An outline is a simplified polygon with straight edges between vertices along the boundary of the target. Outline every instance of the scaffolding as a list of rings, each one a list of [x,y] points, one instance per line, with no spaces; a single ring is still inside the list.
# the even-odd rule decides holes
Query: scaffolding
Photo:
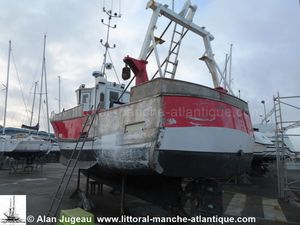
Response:
[[[287,111],[283,111],[284,106],[285,110],[289,110],[293,109],[300,112],[300,96],[280,96],[279,93],[273,98],[274,104],[274,111],[276,127],[276,157],[277,175],[278,193],[278,197],[282,199],[288,199],[289,193],[296,192],[300,193],[300,149],[294,150],[289,147],[286,140],[290,137],[293,137],[296,141],[300,142],[300,131],[296,129],[296,133],[290,133],[289,130],[300,127],[300,114],[296,114],[297,120],[287,120],[286,115]],[[294,103],[290,103],[291,100]]]

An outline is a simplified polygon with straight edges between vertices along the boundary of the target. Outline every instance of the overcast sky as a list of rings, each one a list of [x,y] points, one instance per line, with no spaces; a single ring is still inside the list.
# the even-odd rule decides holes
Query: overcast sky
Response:
[[[42,57],[43,34],[47,33],[47,45],[46,56],[49,102],[50,111],[58,111],[58,74],[62,79],[62,108],[69,108],[76,104],[75,91],[80,84],[93,85],[94,81],[91,73],[100,68],[103,55],[103,49],[98,41],[105,36],[105,29],[101,24],[101,18],[106,19],[102,11],[103,0],[69,0],[65,1],[57,0],[0,0],[0,83],[6,83],[8,41],[12,39],[12,44],[14,59],[11,65],[7,126],[19,126],[23,123],[29,123],[29,117],[26,113],[14,63],[18,71],[28,110],[31,108],[34,82],[40,80]],[[218,64],[223,68],[225,55],[229,50],[230,43],[233,43],[233,88],[236,94],[240,89],[242,98],[248,101],[254,123],[260,121],[259,115],[263,115],[263,106],[260,100],[265,100],[268,112],[272,107],[272,97],[279,91],[281,95],[300,95],[300,8],[298,0],[291,0],[287,1],[277,0],[194,0],[193,3],[198,5],[198,10],[194,19],[195,23],[203,26],[216,37],[212,45]],[[127,55],[138,57],[151,14],[151,10],[145,10],[147,0],[122,0],[121,5],[122,18],[114,20],[118,28],[111,33],[111,44],[116,44],[117,48],[111,51],[111,55],[115,64],[116,69],[119,73],[123,65],[122,58]],[[197,59],[202,56],[204,50],[202,40],[189,33],[183,42],[177,78],[212,86],[211,78],[207,69],[203,63]],[[299,110],[289,110],[289,117],[300,117]],[[175,9],[179,11],[184,1],[175,0]],[[119,13],[119,1],[115,0],[112,8]],[[4,93],[3,86],[0,92],[0,102],[4,103]],[[0,103],[0,114],[2,122],[4,105]],[[108,73],[109,80],[116,80],[114,73]],[[149,62],[150,75],[156,64]],[[111,8],[111,0],[105,0],[105,5]],[[164,0],[162,3],[171,5],[172,0]],[[36,107],[34,121],[36,121],[38,107]],[[158,29],[163,29],[164,20]]]

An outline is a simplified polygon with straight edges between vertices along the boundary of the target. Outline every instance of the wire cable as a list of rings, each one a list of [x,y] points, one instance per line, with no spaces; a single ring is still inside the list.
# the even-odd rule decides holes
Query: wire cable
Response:
[[[114,65],[112,61],[112,59],[109,51],[108,50],[108,55],[110,60],[112,64],[112,69],[113,67],[114,72],[119,84],[121,84],[121,82],[120,81],[117,73]]]
[[[18,71],[16,65],[15,59],[14,56],[13,51],[11,52],[13,64],[15,69],[19,85],[22,97],[23,102],[25,107],[26,116],[28,117],[28,112],[27,105],[25,99],[25,98],[22,87]]]

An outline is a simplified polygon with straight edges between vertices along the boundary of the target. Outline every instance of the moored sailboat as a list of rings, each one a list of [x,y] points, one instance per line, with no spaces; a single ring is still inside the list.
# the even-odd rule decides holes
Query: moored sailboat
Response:
[[[9,85],[10,67],[10,61],[12,48],[11,47],[11,41],[9,41],[8,61],[7,68],[7,76],[5,88],[5,100],[4,113],[4,117],[2,131],[0,137],[0,153],[5,153],[14,151],[19,143],[19,141],[11,138],[12,137],[8,135],[7,136],[5,131],[6,129],[6,121],[7,107],[8,95]]]
[[[6,118],[8,95],[9,76],[10,68],[10,57],[12,49],[11,48],[11,40],[9,43],[9,50],[8,63],[6,89],[5,101],[4,120],[4,126],[0,128],[2,134],[0,138],[0,150],[4,155],[9,156],[16,158],[23,157],[28,157],[39,156],[47,154],[53,151],[55,154],[59,153],[59,148],[54,138],[50,133],[49,115],[48,117],[48,131],[45,136],[45,132],[39,131],[40,127],[39,125],[40,115],[42,100],[42,94],[40,95],[40,99],[38,123],[34,126],[32,126],[33,113],[35,100],[35,92],[33,101],[31,117],[30,125],[22,125],[22,128],[11,128],[13,127],[6,128]],[[41,92],[42,93],[43,80],[45,82],[45,89],[47,86],[45,64],[45,56],[46,36],[44,36],[43,64],[42,69]],[[46,99],[47,111],[47,115],[48,115],[48,99]],[[37,83],[36,81],[35,88],[36,90]]]

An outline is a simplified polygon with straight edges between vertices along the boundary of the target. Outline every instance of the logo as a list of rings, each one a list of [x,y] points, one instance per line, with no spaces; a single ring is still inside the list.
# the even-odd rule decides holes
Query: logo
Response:
[[[26,195],[0,195],[0,203],[1,201],[0,210],[0,224],[13,225],[11,224],[25,225],[26,223]]]

